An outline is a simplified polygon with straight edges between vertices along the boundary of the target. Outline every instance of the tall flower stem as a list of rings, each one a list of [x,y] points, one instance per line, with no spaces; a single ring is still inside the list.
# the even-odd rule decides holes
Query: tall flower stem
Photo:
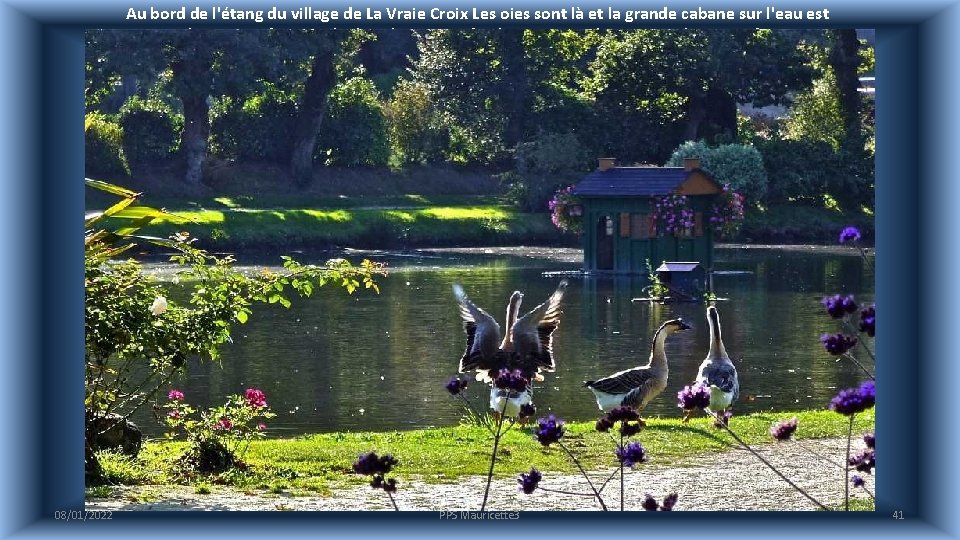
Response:
[[[395,510],[395,511],[399,511],[398,505],[397,504],[391,492],[387,490],[387,494],[389,498],[389,499],[393,506]]]
[[[504,413],[507,405],[507,401],[505,398],[502,409],[497,420],[496,431],[494,435],[494,443],[491,455],[491,459],[487,477],[487,482],[481,507],[481,511],[484,511],[487,503],[492,480],[499,443],[502,435],[501,432],[505,417]]]
[[[595,487],[579,461],[574,455],[562,442],[558,441],[557,443],[567,454],[580,471],[587,482],[603,511],[608,511],[608,510],[599,492]]]
[[[849,423],[848,432],[846,455],[844,466],[845,478],[844,476],[845,498],[845,511],[849,511],[849,460],[853,427],[855,414],[851,414]]]
[[[851,361],[864,372],[865,375],[872,380],[876,380],[874,375],[869,371],[852,355],[848,352],[844,352],[842,356],[837,358],[846,358]]]
[[[719,415],[711,411],[704,411],[716,419],[718,425],[726,430],[738,443],[749,451],[783,480],[789,484],[802,495],[825,511],[830,511],[828,508],[788,478],[758,453],[749,445],[744,441],[733,431],[729,427],[726,423],[721,421]]]
[[[624,459],[622,456],[619,461],[620,485],[620,507],[621,512],[624,511]],[[619,447],[621,452],[623,452],[623,440],[624,438],[621,430],[620,440]]]

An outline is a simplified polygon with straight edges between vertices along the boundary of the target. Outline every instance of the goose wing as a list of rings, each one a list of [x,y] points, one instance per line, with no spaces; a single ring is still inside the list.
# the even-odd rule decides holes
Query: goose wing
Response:
[[[737,372],[732,363],[726,362],[710,362],[703,365],[700,372],[699,380],[709,385],[715,386],[725,392],[733,392],[735,400],[739,393],[739,385]]]
[[[619,372],[604,378],[594,381],[586,381],[585,386],[607,393],[616,395],[627,394],[642,388],[647,383],[655,378],[655,374],[649,369],[645,367],[638,367]]]
[[[515,358],[519,368],[530,376],[541,370],[550,371],[555,371],[555,364],[552,347],[552,335],[558,326],[561,313],[560,305],[568,282],[564,280],[560,284],[555,292],[544,302],[516,321],[510,330],[514,346]]]
[[[488,370],[497,368],[499,343],[501,339],[501,330],[499,325],[493,317],[477,306],[468,298],[460,285],[456,284],[453,287],[464,329],[466,336],[466,347],[463,355],[459,363],[459,372],[465,372],[475,370]]]

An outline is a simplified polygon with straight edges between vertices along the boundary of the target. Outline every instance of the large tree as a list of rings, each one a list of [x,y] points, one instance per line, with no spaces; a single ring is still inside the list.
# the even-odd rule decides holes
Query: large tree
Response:
[[[88,65],[97,66],[88,70],[99,74],[97,81],[105,81],[115,77],[136,77],[139,92],[145,92],[165,74],[170,74],[169,90],[180,102],[184,118],[180,151],[184,158],[185,170],[184,180],[189,185],[196,186],[201,182],[207,154],[210,97],[226,94],[238,94],[270,70],[275,54],[266,44],[267,31],[258,29],[197,29],[98,30],[88,33],[89,54]]]
[[[610,134],[629,144],[623,151],[645,160],[662,160],[664,151],[671,149],[679,142],[723,134],[732,139],[736,134],[736,107],[738,103],[753,103],[761,106],[785,102],[790,91],[809,86],[813,71],[804,63],[795,38],[788,34],[770,30],[718,29],[670,30],[642,29],[628,31],[612,30],[605,33],[600,43],[587,86],[602,113],[621,125],[622,131]],[[638,130],[655,133],[657,137],[637,135]]]

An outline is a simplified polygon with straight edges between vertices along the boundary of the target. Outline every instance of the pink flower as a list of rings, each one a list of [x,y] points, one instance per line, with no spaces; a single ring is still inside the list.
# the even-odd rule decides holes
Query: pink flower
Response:
[[[266,424],[262,422],[257,424],[257,430],[263,431],[264,430],[268,427],[267,426]]]
[[[247,405],[253,408],[265,408],[267,405],[265,393],[258,389],[254,388],[250,388],[245,391],[245,398]]]
[[[171,418],[178,419],[181,417],[180,411],[176,410],[170,410],[172,411],[168,411],[167,416]]]
[[[168,399],[172,401],[179,401],[184,398],[184,394],[182,391],[175,389],[171,389],[168,393]]]
[[[228,430],[232,429],[233,425],[232,421],[228,418],[222,417],[217,423],[214,427],[214,429],[221,430]]]

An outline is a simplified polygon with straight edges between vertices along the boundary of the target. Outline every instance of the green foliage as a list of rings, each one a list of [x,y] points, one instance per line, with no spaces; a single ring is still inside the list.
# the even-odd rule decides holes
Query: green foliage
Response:
[[[145,100],[133,95],[121,108],[119,117],[122,130],[123,150],[128,161],[134,168],[138,165],[166,161],[177,150],[183,125],[183,117],[175,112],[166,104],[157,100]]]
[[[391,150],[395,160],[402,164],[432,162],[441,158],[446,147],[447,133],[443,127],[426,85],[417,82],[402,79],[396,85],[391,98],[384,106],[384,115],[386,119]]]
[[[669,295],[670,290],[660,279],[659,275],[654,269],[649,259],[645,259],[645,264],[648,281],[651,283],[643,288],[643,292],[651,299],[660,300],[665,298]]]
[[[129,175],[129,170],[123,150],[123,143],[122,130],[119,124],[104,114],[95,112],[85,114],[85,174],[92,176],[101,175],[111,177],[123,175]]]
[[[366,288],[378,290],[373,276],[385,274],[382,267],[366,260],[357,268],[343,259],[334,259],[321,266],[305,265],[284,257],[284,272],[264,272],[251,276],[234,269],[232,257],[218,258],[194,247],[184,232],[168,240],[137,235],[140,230],[165,213],[135,204],[139,194],[118,186],[88,179],[88,186],[117,196],[121,200],[103,212],[88,217],[85,223],[85,406],[88,417],[116,414],[124,419],[145,404],[164,386],[183,373],[188,356],[218,359],[220,346],[230,340],[232,325],[248,320],[253,302],[290,304],[285,291],[291,288],[302,296],[309,296],[314,288],[332,283],[352,292],[362,285]],[[178,293],[185,301],[168,300],[174,290],[158,283],[143,273],[142,265],[135,260],[119,261],[113,259],[139,241],[149,241],[177,250],[170,260],[179,268],[177,279],[186,283]],[[95,461],[93,435],[87,431],[87,472],[99,476],[99,466]],[[118,221],[128,220],[129,225],[110,230],[99,227]]]
[[[757,147],[761,154],[769,182],[767,197],[767,203],[778,204],[788,202],[798,202],[814,205],[821,204],[822,194],[827,193],[834,180],[841,175],[841,164],[837,152],[826,142],[806,139],[796,140],[773,138],[775,139],[757,141]]]
[[[809,91],[797,94],[791,114],[784,120],[783,129],[785,137],[794,140],[809,140],[828,144],[835,150],[839,149],[845,133],[838,95],[837,80],[830,69],[821,78],[817,80]]]
[[[737,192],[743,195],[749,203],[763,202],[766,197],[768,180],[761,155],[753,146],[737,144],[728,144],[711,147],[703,141],[689,141],[680,145],[673,153],[666,165],[671,166],[681,166],[684,158],[700,158],[701,168],[713,176],[715,180],[721,184],[728,184]]]
[[[353,77],[338,85],[329,96],[329,112],[322,126],[318,149],[320,159],[329,165],[340,165],[353,166],[362,165],[379,166],[387,164],[390,152],[386,121],[376,88],[370,80],[360,77]]]
[[[293,132],[291,128],[297,113],[295,96],[285,93],[273,85],[268,85],[264,91],[248,98],[240,103],[229,97],[222,98],[211,110],[211,150],[220,156],[240,160],[285,163],[290,159],[293,143]]]

